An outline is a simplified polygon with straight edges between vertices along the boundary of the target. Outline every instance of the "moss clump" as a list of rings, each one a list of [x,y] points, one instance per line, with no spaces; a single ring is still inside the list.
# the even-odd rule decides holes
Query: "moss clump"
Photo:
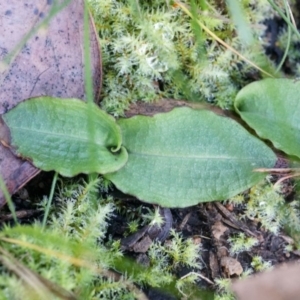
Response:
[[[2,230],[0,238],[10,238],[5,243],[2,239],[0,249],[0,262],[5,261],[0,269],[0,299],[58,299],[67,294],[72,298],[75,294],[77,299],[136,299],[141,292],[137,286],[161,288],[171,285],[175,288],[172,293],[180,293],[191,289],[198,290],[192,277],[185,280],[176,279],[174,275],[180,266],[184,265],[195,268],[200,268],[200,245],[195,245],[190,239],[184,240],[179,233],[173,231],[169,242],[164,246],[159,243],[154,243],[148,252],[149,260],[149,266],[145,268],[140,266],[128,258],[124,257],[118,240],[113,240],[107,233],[108,226],[116,208],[117,202],[110,197],[103,199],[96,195],[99,189],[103,191],[107,190],[107,182],[100,177],[86,182],[81,179],[77,180],[62,180],[55,197],[47,228],[43,229],[39,222],[29,226],[18,225],[12,228],[7,227]],[[158,220],[156,209],[146,215],[148,224],[152,224]],[[20,273],[14,271],[19,268],[24,270]],[[33,275],[28,278],[29,272]]]
[[[162,97],[198,101],[203,100],[214,103],[225,109],[231,108],[234,97],[241,86],[245,85],[247,80],[245,75],[255,70],[240,59],[237,55],[226,49],[199,27],[198,20],[219,37],[249,59],[263,66],[265,57],[260,53],[263,53],[262,46],[257,43],[253,45],[245,45],[236,35],[235,29],[226,11],[226,7],[215,6],[213,1],[203,7],[193,5],[188,1],[182,1],[183,5],[190,7],[195,17],[194,21],[174,2],[162,0],[149,1],[111,0],[106,1],[88,0],[96,23],[96,27],[99,33],[102,51],[104,80],[102,94],[103,100],[102,104],[104,109],[116,116],[121,115],[130,103],[139,100],[146,101],[153,101]],[[246,18],[252,22],[254,40],[263,34],[264,28],[261,23],[266,15],[273,14],[267,1],[243,1]]]

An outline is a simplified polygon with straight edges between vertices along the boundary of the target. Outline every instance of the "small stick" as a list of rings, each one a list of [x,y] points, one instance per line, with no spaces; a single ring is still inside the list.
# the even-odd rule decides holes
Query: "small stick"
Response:
[[[263,172],[282,173],[290,173],[295,171],[299,171],[299,168],[268,168],[270,169],[266,168],[260,168],[252,170],[255,172],[260,172],[265,173]]]
[[[250,231],[247,227],[235,218],[222,204],[218,202],[214,202],[215,207],[217,208],[222,215],[224,217],[231,221],[231,222],[241,230],[248,234],[249,235],[255,237],[257,237],[254,233]]]
[[[180,279],[184,279],[189,276],[193,275],[197,275],[195,276],[199,277],[204,280],[210,284],[214,285],[214,281],[213,283],[210,279],[199,273],[193,272],[193,271],[181,277]]]

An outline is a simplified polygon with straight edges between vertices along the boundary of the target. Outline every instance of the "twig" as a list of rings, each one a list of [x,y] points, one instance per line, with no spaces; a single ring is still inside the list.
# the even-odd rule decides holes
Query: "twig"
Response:
[[[191,215],[191,212],[187,213],[185,217],[183,219],[180,225],[179,224],[179,229],[182,230],[185,226],[189,219]]]
[[[243,231],[249,235],[256,237],[256,235],[252,232],[243,224],[234,217],[221,203],[217,202],[214,203],[214,204],[219,211],[223,216],[224,217],[228,219],[236,226],[237,226],[237,229],[239,229]]]
[[[213,283],[210,279],[199,273],[193,272],[189,272],[189,273],[181,277],[180,280],[190,276],[193,275],[197,276],[198,277],[199,277],[204,280],[210,284],[214,285],[214,281]]]
[[[299,172],[299,168],[258,168],[253,170],[255,172],[268,173],[266,172],[273,173],[290,173],[298,170]]]

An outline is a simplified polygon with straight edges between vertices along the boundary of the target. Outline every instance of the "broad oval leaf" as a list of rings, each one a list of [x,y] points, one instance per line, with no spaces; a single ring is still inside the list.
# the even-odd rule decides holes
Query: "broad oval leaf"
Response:
[[[121,145],[122,141],[120,129],[113,118],[100,109],[94,104],[89,104],[77,99],[62,99],[46,97],[40,97],[27,100],[19,104],[9,112],[2,117],[10,130],[11,140],[4,143],[11,145],[15,152],[25,158],[30,159],[35,166],[45,171],[54,170],[65,176],[73,176],[79,173],[102,173],[113,172],[121,168],[127,162],[127,151]]]
[[[127,150],[129,155],[127,164],[117,172],[104,175],[109,179],[123,192],[134,195],[145,202],[156,203],[166,207],[184,207],[207,201],[223,200],[245,190],[265,177],[265,175],[252,170],[256,168],[273,167],[276,161],[276,156],[264,143],[251,135],[236,122],[228,118],[219,116],[209,111],[203,110],[195,110],[188,108],[177,108],[166,114],[158,114],[153,117],[139,116],[128,119],[123,119],[118,121],[122,131],[123,143]]]
[[[267,79],[252,83],[243,88],[238,94],[235,100],[235,108],[245,122],[256,131],[259,136],[272,142],[274,146],[290,155],[294,155],[300,157],[300,124],[299,120],[300,110],[300,82],[295,80],[285,79]]]

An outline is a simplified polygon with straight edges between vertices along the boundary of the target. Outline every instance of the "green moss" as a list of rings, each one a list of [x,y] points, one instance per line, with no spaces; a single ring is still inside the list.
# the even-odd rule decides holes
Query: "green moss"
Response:
[[[48,280],[53,284],[66,292],[71,292],[81,299],[136,299],[139,291],[135,284],[160,288],[170,285],[178,285],[177,294],[191,287],[191,279],[182,282],[175,279],[174,275],[180,266],[199,267],[200,251],[200,245],[196,245],[190,240],[184,240],[179,233],[173,231],[169,242],[164,246],[159,243],[154,243],[148,252],[150,262],[150,266],[146,268],[140,267],[124,256],[120,248],[120,241],[116,241],[107,236],[108,225],[118,203],[110,197],[103,199],[95,198],[95,191],[100,190],[107,190],[106,183],[102,178],[92,178],[88,181],[80,180],[60,180],[60,185],[56,193],[47,229],[43,230],[41,224],[37,222],[30,226],[5,227],[2,231],[0,237],[7,237],[15,239],[22,245],[1,242],[0,251],[0,260],[5,259],[9,260],[1,249],[8,251],[9,255],[17,258],[16,262],[12,261],[8,264],[3,265],[0,270],[0,288],[0,299],[57,299],[61,299],[59,295],[54,296],[53,289],[40,285],[35,277],[29,278],[29,284],[25,284],[26,273],[16,276],[14,272],[10,273],[7,271],[18,267],[19,262],[30,272],[35,272]],[[154,224],[161,223],[157,208],[144,214],[145,218],[137,220],[146,224]],[[109,270],[118,270],[123,272],[123,276],[116,280],[116,273]],[[197,289],[195,283],[192,289]]]
[[[283,194],[281,192],[281,186],[275,186],[266,180],[257,185],[253,186],[248,193],[245,194],[244,203],[245,208],[244,217],[251,219],[255,219],[261,223],[264,229],[268,230],[273,233],[278,234],[280,229],[288,225],[298,232],[300,229],[299,206],[299,202],[295,200],[289,203],[285,201]],[[230,199],[234,203],[242,203],[243,194]]]
[[[107,1],[89,0],[100,38],[100,42],[102,50],[104,79],[102,94],[103,99],[102,104],[103,108],[116,116],[122,115],[129,104],[138,100],[146,101],[153,101],[162,97],[198,101],[206,101],[214,103],[223,108],[231,108],[233,100],[240,87],[246,84],[246,75],[254,69],[244,62],[235,54],[221,46],[199,27],[196,21],[192,21],[179,6],[168,1],[124,1],[111,0]],[[212,31],[230,45],[249,59],[261,65],[265,63],[265,57],[259,53],[263,53],[262,45],[245,46],[236,36],[235,31],[225,9],[221,11],[211,2],[202,13],[197,13],[198,8],[194,6],[194,15]],[[245,12],[254,29],[253,35],[256,39],[263,34],[264,27],[260,23],[270,11],[270,7],[266,1],[244,1]],[[181,1],[189,7],[190,1]]]
[[[244,251],[249,251],[253,248],[252,247],[257,245],[258,244],[258,240],[256,238],[252,237],[248,237],[243,233],[239,233],[237,236],[228,238],[228,242],[230,243],[230,254],[233,255],[238,254]]]

